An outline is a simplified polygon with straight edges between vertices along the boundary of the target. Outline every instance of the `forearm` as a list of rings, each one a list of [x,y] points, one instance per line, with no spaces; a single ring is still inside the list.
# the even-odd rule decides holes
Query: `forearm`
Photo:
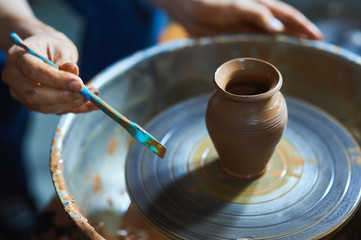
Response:
[[[16,32],[24,39],[38,32],[45,31],[52,31],[52,28],[43,23],[35,17],[27,1],[25,0],[0,0],[0,49],[6,51],[11,45],[8,39],[10,32]]]

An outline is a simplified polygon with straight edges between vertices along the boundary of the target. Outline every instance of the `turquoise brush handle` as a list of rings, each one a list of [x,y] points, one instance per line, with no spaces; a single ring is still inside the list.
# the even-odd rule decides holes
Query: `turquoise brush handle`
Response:
[[[100,98],[92,92],[84,85],[83,86],[81,93],[84,97],[98,107],[102,111],[126,129],[130,135],[140,142],[153,152],[157,154],[159,157],[163,158],[167,149],[161,144],[152,136],[136,123],[130,121],[125,117],[119,113],[113,108]],[[58,69],[60,68],[53,63],[53,62],[37,53],[25,45],[20,37],[15,33],[10,33],[10,41],[18,46],[22,47],[25,50],[32,55],[37,57],[46,63]]]
[[[22,39],[15,33],[11,33],[10,36],[10,41],[16,45],[21,47],[25,50],[32,55],[37,57],[46,63],[56,68],[58,68],[58,66],[53,63],[53,62],[46,58],[36,53],[36,52],[29,48],[24,44],[23,43]]]
[[[134,136],[137,129],[143,131],[141,132],[145,132],[144,128],[143,130],[139,125],[133,123],[125,117],[119,113],[113,108],[108,104],[84,86],[81,92],[84,97],[98,107],[99,109],[105,113],[114,120],[121,125],[133,136]]]
[[[152,135],[145,131],[142,127],[135,123],[129,120],[96,95],[85,87],[84,87],[81,92],[86,99],[90,101],[106,114],[126,129],[130,135],[140,142],[153,152],[162,158],[165,156],[166,148],[155,139]]]

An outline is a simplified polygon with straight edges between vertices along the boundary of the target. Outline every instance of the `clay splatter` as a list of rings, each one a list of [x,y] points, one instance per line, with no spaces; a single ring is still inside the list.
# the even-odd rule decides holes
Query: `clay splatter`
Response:
[[[110,155],[114,155],[114,154],[116,150],[117,146],[118,143],[116,138],[113,138],[109,141],[108,146],[108,152]]]
[[[98,175],[100,174],[95,174],[93,180],[93,190],[92,188],[93,193],[95,193],[100,192],[98,191],[102,188],[102,184],[101,177]]]

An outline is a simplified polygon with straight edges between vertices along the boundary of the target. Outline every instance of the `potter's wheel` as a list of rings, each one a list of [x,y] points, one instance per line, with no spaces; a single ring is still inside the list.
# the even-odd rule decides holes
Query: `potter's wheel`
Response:
[[[288,124],[284,135],[263,176],[251,182],[240,181],[227,175],[218,167],[217,154],[208,135],[204,118],[209,95],[204,95],[179,104],[162,113],[150,122],[146,129],[168,147],[165,159],[160,159],[138,143],[134,143],[129,152],[126,169],[128,190],[134,204],[146,220],[169,237],[185,239],[249,239],[286,238],[303,239],[318,238],[328,235],[342,225],[355,211],[360,198],[361,182],[354,177],[361,174],[361,160],[359,148],[349,133],[327,114],[301,101],[291,98],[286,98],[289,115]]]

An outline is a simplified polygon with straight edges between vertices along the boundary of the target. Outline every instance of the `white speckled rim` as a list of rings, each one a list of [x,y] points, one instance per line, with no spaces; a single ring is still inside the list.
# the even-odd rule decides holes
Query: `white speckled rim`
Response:
[[[331,53],[345,59],[351,63],[355,63],[361,66],[361,57],[347,50],[331,44],[319,41],[302,40],[282,35],[278,36],[260,35],[227,35],[225,36],[208,37],[197,39],[180,39],[157,45],[148,49],[138,52],[126,58],[115,63],[104,70],[93,78],[92,84],[101,90],[101,87],[109,82],[113,78],[123,73],[133,66],[144,60],[152,57],[161,53],[174,51],[189,47],[198,46],[202,46],[220,43],[249,41],[260,42],[275,42],[292,44]],[[62,171],[61,165],[66,163],[66,159],[62,160],[62,148],[63,142],[67,137],[69,127],[72,123],[76,115],[72,114],[66,114],[61,117],[57,126],[57,130],[54,135],[53,142],[51,149],[50,166],[59,166],[50,168],[53,183],[56,191],[66,211],[74,221],[79,228],[88,236],[93,239],[104,239],[101,235],[96,232],[92,226],[88,223],[86,218],[81,214],[77,205],[70,199],[72,194],[68,192]],[[352,211],[348,214],[352,215],[355,211]]]

